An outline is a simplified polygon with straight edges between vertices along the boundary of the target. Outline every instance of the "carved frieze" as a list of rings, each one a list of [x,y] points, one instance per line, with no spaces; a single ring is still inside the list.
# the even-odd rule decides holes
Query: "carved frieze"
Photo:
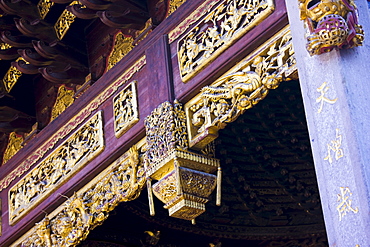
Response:
[[[292,47],[290,31],[287,27],[259,48],[256,53],[250,55],[214,82],[212,85],[204,87],[199,95],[194,98],[185,105],[185,109],[187,116],[190,147],[201,150],[209,143],[217,137],[218,130],[224,128],[226,124],[235,121],[240,115],[266,97],[269,90],[277,88],[280,82],[284,80],[288,80],[295,70],[295,60],[293,56],[294,52]]]
[[[136,85],[136,81],[133,81],[127,85],[118,95],[114,97],[113,102],[114,114],[114,118],[115,134],[117,138],[123,134],[135,124],[139,121],[139,116],[137,98]]]
[[[307,30],[306,38],[308,43],[307,43],[306,47],[310,55],[318,55],[332,50],[335,48],[350,48],[362,45],[364,37],[364,32],[361,25],[358,22],[358,17],[357,8],[353,0],[322,0],[318,1],[308,0],[299,0],[300,6],[300,14],[301,20],[304,20]]]
[[[238,39],[252,28],[261,22],[274,11],[274,5],[273,0],[228,0],[223,2],[214,9],[194,28],[182,39],[178,42],[178,58],[181,78],[185,83],[204,67],[211,62]]]
[[[140,149],[144,142],[141,142],[134,146],[130,149],[96,177],[53,212],[38,223],[26,234],[17,241],[13,246],[31,247],[35,246],[39,247],[62,246],[70,247],[75,246],[85,239],[91,230],[102,224],[105,219],[109,216],[109,212],[113,210],[119,203],[136,199],[139,195],[144,186],[146,180],[144,167],[140,160]]]
[[[23,136],[22,135],[18,135],[14,132],[11,132],[8,139],[8,144],[4,153],[3,160],[2,164],[4,164],[11,158],[22,148],[22,144],[24,140]]]
[[[52,121],[68,108],[74,101],[74,91],[73,89],[69,89],[65,86],[63,85],[59,87],[56,101],[52,109],[51,116],[51,121]]]
[[[107,100],[126,82],[137,72],[146,64],[146,57],[144,56],[140,58],[131,66],[115,81],[110,85],[103,91],[84,108],[73,117],[69,122],[64,125],[54,134],[39,148],[33,153],[24,160],[18,167],[13,170],[4,178],[0,182],[0,191],[8,187],[13,180],[28,171],[31,167],[34,164],[44,157],[47,151],[51,149],[55,146],[57,142],[68,135],[72,131],[80,124],[84,121],[102,104]]]
[[[61,145],[56,149],[45,159],[34,168],[23,178],[12,187],[9,191],[9,223],[13,224],[24,216],[28,212],[75,174],[79,170],[101,152],[104,148],[102,117],[99,111],[74,133]]]

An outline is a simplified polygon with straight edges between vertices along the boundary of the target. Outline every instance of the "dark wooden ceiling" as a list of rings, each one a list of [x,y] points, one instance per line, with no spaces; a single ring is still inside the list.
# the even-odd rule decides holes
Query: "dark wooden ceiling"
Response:
[[[327,246],[325,229],[305,117],[298,81],[285,82],[277,89],[271,91],[267,98],[254,108],[249,110],[236,121],[220,131],[220,137],[215,141],[216,157],[220,159],[223,171],[222,192],[222,204],[220,208],[215,205],[214,193],[206,206],[206,212],[196,219],[196,225],[192,225],[190,222],[170,217],[160,202],[156,201],[156,216],[150,217],[145,190],[137,200],[121,204],[112,214],[104,224],[92,231],[85,242],[81,246],[198,246],[209,246],[220,243],[224,246],[285,246],[314,247]],[[161,232],[158,244],[150,244],[150,236],[144,231]]]

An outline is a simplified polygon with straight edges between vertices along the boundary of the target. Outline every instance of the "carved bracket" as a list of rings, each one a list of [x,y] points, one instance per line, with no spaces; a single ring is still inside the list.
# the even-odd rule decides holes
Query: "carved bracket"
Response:
[[[364,38],[364,32],[361,25],[358,22],[358,17],[357,8],[353,0],[323,0],[319,1],[309,0],[299,0],[300,13],[301,19],[305,21],[307,32],[306,38],[308,42],[306,48],[310,55],[318,55],[332,50],[335,48],[350,48],[362,45]]]
[[[211,86],[207,86],[202,89],[200,94],[194,98],[185,105],[185,109],[187,116],[187,123],[191,148],[201,150],[218,136],[218,130],[222,129],[229,123],[234,121],[248,109],[252,107],[265,98],[269,91],[278,87],[281,81],[285,80],[289,80],[289,77],[294,77],[295,65],[294,52],[292,47],[290,31],[287,27],[259,48],[256,53],[249,56],[243,60],[229,71],[214,82]]]

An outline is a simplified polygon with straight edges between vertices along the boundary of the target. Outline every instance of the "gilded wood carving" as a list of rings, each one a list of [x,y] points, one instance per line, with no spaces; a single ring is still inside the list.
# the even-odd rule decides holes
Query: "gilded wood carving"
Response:
[[[52,109],[51,116],[51,121],[52,121],[68,108],[74,101],[74,91],[75,90],[66,88],[67,87],[63,85],[59,87],[56,101]]]
[[[13,180],[28,171],[30,167],[42,158],[48,150],[52,149],[59,140],[67,136],[72,131],[80,124],[90,116],[93,111],[97,109],[100,105],[113,95],[118,89],[146,64],[146,57],[144,56],[139,59],[130,67],[113,83],[109,86],[101,93],[94,99],[84,108],[73,117],[68,123],[63,126],[52,136],[38,149],[28,157],[16,168],[12,171],[4,178],[0,182],[0,191],[8,187]]]
[[[75,174],[79,170],[101,152],[104,148],[102,117],[100,112],[98,112],[74,133],[61,145],[17,183],[9,190],[9,223],[13,224],[24,216],[28,212]]]
[[[115,161],[83,188],[77,192],[56,210],[38,223],[31,230],[15,243],[11,246],[34,247],[61,247],[66,246],[70,247],[75,246],[85,239],[91,230],[102,224],[105,219],[109,216],[109,212],[113,210],[119,203],[136,199],[139,195],[145,184],[145,172],[143,164],[139,161],[142,154],[140,150],[145,142],[141,141]]]
[[[332,50],[335,48],[351,48],[362,44],[364,37],[364,32],[360,24],[359,26],[357,8],[353,0],[322,0],[318,1],[308,0],[299,0],[300,4],[300,12],[301,20],[305,20],[306,27],[308,32],[306,36],[308,42],[306,47],[310,55],[318,55]]]
[[[168,102],[164,102],[155,109],[145,120],[147,146],[145,155],[146,173],[148,180],[148,191],[151,214],[153,215],[154,211],[151,193],[153,192],[156,197],[165,203],[164,208],[169,209],[169,216],[187,220],[193,220],[205,211],[205,203],[208,202],[208,197],[216,187],[216,176],[210,173],[216,172],[220,165],[217,159],[210,158],[204,155],[188,151],[188,144],[186,126],[186,117],[181,104],[175,101],[174,105]],[[151,180],[158,180],[152,187]]]
[[[228,72],[215,81],[212,85],[204,87],[200,94],[186,104],[185,109],[188,120],[188,127],[190,146],[195,149],[203,149],[206,145],[217,137],[217,133],[219,129],[223,129],[227,124],[234,121],[248,109],[252,107],[265,98],[269,90],[277,88],[280,82],[284,80],[288,80],[293,71],[295,71],[295,60],[293,56],[294,52],[292,47],[290,31],[286,28],[259,48],[257,53],[249,56],[242,61]]]
[[[41,19],[44,19],[49,12],[51,8],[54,4],[55,3],[49,0],[40,0],[37,5],[37,8],[40,14]]]
[[[69,10],[65,9],[60,16],[56,22],[54,26],[55,31],[59,40],[62,40],[64,36],[65,36],[72,24],[75,20],[76,16],[71,12]],[[69,5],[71,6],[76,4],[80,4],[79,1],[74,1]]]
[[[6,91],[7,92],[9,93],[17,82],[20,77],[22,76],[22,72],[17,69],[16,67],[12,66],[11,65],[9,69],[3,78],[2,83],[3,81],[3,85]],[[15,61],[17,62],[20,60],[26,61],[22,58],[19,58]]]
[[[133,46],[134,41],[133,37],[128,37],[123,34],[124,33],[119,32],[115,37],[115,39],[113,49],[109,57],[108,61],[107,70],[109,70],[116,64],[134,48],[134,44]]]
[[[117,138],[121,136],[129,129],[135,124],[139,121],[139,116],[137,98],[136,85],[136,81],[132,81],[113,99],[114,117],[115,134]]]
[[[179,7],[185,2],[187,1],[185,0],[172,0],[170,1],[169,10],[169,15],[171,14]]]
[[[22,144],[24,140],[23,136],[19,135],[18,136],[15,132],[11,132],[8,139],[8,144],[4,153],[3,160],[2,164],[3,163],[4,164],[10,159],[22,148]]]
[[[272,0],[228,0],[219,5],[211,12],[194,28],[182,39],[178,42],[178,58],[181,78],[185,83],[204,67],[211,62],[238,39],[252,28],[257,25],[274,11],[274,4]]]

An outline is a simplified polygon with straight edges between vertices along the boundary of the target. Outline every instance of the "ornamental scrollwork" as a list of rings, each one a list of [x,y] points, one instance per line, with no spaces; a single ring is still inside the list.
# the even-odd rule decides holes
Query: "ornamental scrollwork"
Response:
[[[133,46],[134,41],[133,37],[127,36],[120,32],[115,35],[115,39],[113,48],[111,53],[108,59],[107,71],[109,70],[116,64],[131,51],[134,47],[134,44]]]
[[[364,38],[364,32],[361,25],[358,22],[358,17],[357,8],[353,0],[323,0],[319,1],[307,0],[299,0],[300,6],[300,18],[305,21],[307,32],[307,43],[306,47],[310,55],[318,55],[332,50],[335,48],[350,48],[362,45]]]
[[[9,93],[15,85],[20,77],[22,76],[22,72],[17,69],[16,67],[12,66],[11,65],[7,72],[3,78],[2,83],[3,81],[3,85],[7,93]],[[15,61],[17,62],[20,60],[26,61],[22,58],[19,58]]]
[[[261,22],[274,11],[274,4],[272,0],[227,0],[218,6],[205,17],[202,22],[190,31],[178,44],[178,58],[181,78],[186,82],[204,67],[211,62],[220,54],[238,39],[252,28]]]
[[[186,3],[186,0],[172,0],[170,1],[169,10],[169,15],[176,11],[177,9],[177,8],[181,6],[185,1]]]
[[[74,91],[73,89],[69,89],[65,86],[63,85],[59,87],[58,91],[57,98],[54,105],[52,109],[51,116],[51,121],[52,121],[56,118],[70,106],[74,101]]]
[[[31,247],[50,247],[75,246],[85,239],[91,230],[102,224],[109,214],[119,203],[136,199],[140,194],[146,180],[144,167],[142,162],[140,162],[140,144],[133,147],[118,159],[83,188],[79,191],[74,193],[66,202],[53,212],[53,216],[47,216],[34,227],[30,233],[23,236],[23,240],[14,246]]]
[[[65,36],[72,24],[75,20],[76,16],[71,12],[69,10],[65,9],[60,16],[56,22],[54,26],[55,31],[59,40],[62,40],[64,36]],[[76,4],[80,4],[79,1],[74,1],[69,5],[71,6]]]
[[[135,124],[139,121],[139,116],[137,98],[136,85],[136,81],[133,81],[127,85],[113,100],[114,118],[115,134],[117,138],[123,134]]]
[[[33,169],[23,178],[12,187],[9,191],[9,223],[13,224],[25,215],[29,211],[67,180],[92,159],[98,155],[104,148],[104,145],[101,112],[98,112],[79,129],[73,134],[61,145]]]
[[[288,77],[293,73],[295,66],[294,52],[292,47],[290,31],[286,28],[261,47],[259,53],[251,55],[242,61],[228,72],[215,81],[212,85],[204,87],[199,95],[185,105],[185,109],[188,117],[188,129],[190,137],[190,147],[201,150],[209,143],[217,137],[217,133],[219,129],[223,129],[227,124],[234,121],[247,110],[251,108],[267,96],[269,90],[277,88],[281,81],[290,79]]]
[[[37,5],[37,8],[39,12],[41,19],[44,19],[49,12],[51,8],[54,4],[55,3],[49,0],[40,0]]]

